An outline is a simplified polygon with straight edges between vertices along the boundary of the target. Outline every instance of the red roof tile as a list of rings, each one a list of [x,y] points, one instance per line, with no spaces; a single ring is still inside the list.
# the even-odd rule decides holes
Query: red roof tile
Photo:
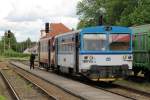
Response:
[[[61,23],[51,23],[50,26],[50,32],[46,34],[48,35],[46,36],[53,36],[63,33],[72,31],[63,24]]]

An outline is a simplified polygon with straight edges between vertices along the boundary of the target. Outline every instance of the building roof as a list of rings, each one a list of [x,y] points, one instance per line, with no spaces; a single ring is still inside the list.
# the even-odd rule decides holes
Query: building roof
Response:
[[[45,36],[53,36],[63,33],[70,32],[71,30],[63,24],[61,23],[51,23],[50,26],[50,32],[46,34],[48,35]]]

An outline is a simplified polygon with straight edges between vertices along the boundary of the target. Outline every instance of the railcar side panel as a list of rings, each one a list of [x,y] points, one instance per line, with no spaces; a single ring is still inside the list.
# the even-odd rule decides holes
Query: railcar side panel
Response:
[[[49,69],[50,65],[49,66],[50,62],[50,47],[49,49],[50,45],[50,38],[44,38],[46,39],[41,39],[39,42],[40,46],[39,51],[40,56],[39,54],[40,58],[39,56],[39,66],[42,67],[46,67],[44,68]]]
[[[92,65],[107,66],[126,66],[128,67],[126,68],[131,70],[132,68],[132,60],[134,59],[129,59],[127,58],[133,55],[129,54],[117,54],[119,55],[115,54],[111,55],[109,54],[105,55],[107,54],[102,54],[92,55],[86,54],[88,55],[80,55],[79,58],[80,58],[79,63],[80,67],[78,68],[83,69],[90,69],[91,64]],[[126,59],[124,58],[126,55],[127,57]]]
[[[60,66],[60,70],[63,72],[69,72],[69,68],[72,68],[70,69],[74,70],[76,64],[75,55],[76,57],[75,50],[75,34],[68,34],[70,35],[66,35],[56,38],[58,39],[57,42],[58,40],[57,47],[58,45],[57,49],[57,53],[58,51],[57,56],[57,65]]]
[[[133,62],[133,67],[134,75],[137,75],[141,70],[143,74],[144,73],[145,78],[150,80],[150,44],[149,46],[150,40],[150,24],[145,24],[147,25],[143,25],[132,27],[131,28],[133,31],[134,38],[133,39],[133,53],[134,57]]]
[[[48,63],[48,41],[46,40],[44,41],[40,41],[41,46],[40,47],[40,62],[47,63]]]

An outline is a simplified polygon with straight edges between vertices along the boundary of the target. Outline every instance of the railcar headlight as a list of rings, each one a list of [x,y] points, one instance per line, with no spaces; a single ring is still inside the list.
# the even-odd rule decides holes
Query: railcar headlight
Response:
[[[128,59],[132,59],[132,58],[131,54],[129,57],[128,55]]]
[[[126,60],[127,59],[127,55],[125,55],[124,57],[123,55],[123,60]]]
[[[124,55],[123,58],[123,60],[132,60],[132,55]]]

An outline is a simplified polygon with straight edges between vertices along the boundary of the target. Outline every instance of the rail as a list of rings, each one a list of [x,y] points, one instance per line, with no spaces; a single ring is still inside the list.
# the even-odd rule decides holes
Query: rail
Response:
[[[6,77],[4,73],[1,71],[0,72],[5,82],[9,87],[15,99],[16,100],[21,100],[19,96],[9,81]]]

